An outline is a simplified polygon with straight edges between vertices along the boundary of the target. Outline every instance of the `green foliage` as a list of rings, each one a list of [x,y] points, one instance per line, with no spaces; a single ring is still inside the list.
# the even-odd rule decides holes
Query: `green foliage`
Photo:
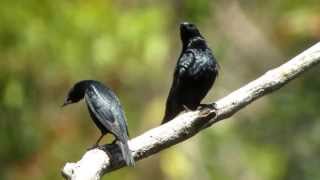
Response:
[[[279,59],[270,59],[268,55],[274,52],[269,49],[276,49],[285,61],[318,40],[320,19],[318,2],[314,0],[306,1],[233,1],[229,3],[222,1],[169,1],[165,2],[96,0],[90,1],[39,0],[19,1],[1,0],[0,13],[0,137],[0,179],[61,179],[60,170],[64,162],[77,160],[100,134],[89,120],[89,116],[83,102],[63,109],[59,108],[67,92],[74,82],[83,79],[95,79],[104,82],[118,94],[125,109],[128,118],[130,134],[133,137],[159,124],[162,116],[174,66],[180,52],[177,20],[189,20],[197,23],[216,55],[222,68],[219,78],[208,100],[216,99],[239,87],[242,83],[251,80],[246,74],[256,77],[268,69],[281,63]],[[311,71],[273,95],[255,103],[231,119],[220,123],[200,135],[155,156],[138,163],[137,167],[133,169],[126,168],[108,175],[105,179],[259,179],[263,180],[278,179],[319,179],[320,145],[318,138],[320,134],[319,112],[318,108],[320,80],[317,76],[319,68]],[[258,41],[254,42],[260,51],[256,52],[240,43],[250,41],[250,33],[241,31],[243,27],[237,27],[236,32],[224,25],[236,23],[231,19],[225,20],[224,14],[235,5],[244,12],[233,12],[233,18],[238,16],[246,17],[251,23],[252,29],[264,29],[259,32],[261,41],[267,38],[271,45],[261,47],[262,42]],[[110,136],[104,139],[105,144],[113,139]],[[266,57],[259,52],[264,52]]]

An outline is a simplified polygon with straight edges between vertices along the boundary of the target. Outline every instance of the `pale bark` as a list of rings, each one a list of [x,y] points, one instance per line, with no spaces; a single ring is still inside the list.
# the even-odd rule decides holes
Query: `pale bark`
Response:
[[[313,46],[281,66],[267,72],[257,79],[251,82],[216,102],[217,110],[211,109],[206,109],[185,113],[180,115],[173,120],[161,126],[152,129],[146,132],[141,135],[130,140],[129,145],[132,151],[136,161],[143,159],[158,152],[182,141],[186,140],[196,134],[203,129],[208,127],[218,121],[228,118],[255,100],[280,88],[291,80],[297,77],[307,70],[317,65],[320,61],[320,42]],[[80,161],[73,163],[67,163],[64,167],[62,171],[63,176],[67,179],[78,180],[98,180],[106,173],[114,170],[123,167],[124,165],[121,155],[118,149],[115,145],[106,145],[105,151],[94,149],[86,152]]]

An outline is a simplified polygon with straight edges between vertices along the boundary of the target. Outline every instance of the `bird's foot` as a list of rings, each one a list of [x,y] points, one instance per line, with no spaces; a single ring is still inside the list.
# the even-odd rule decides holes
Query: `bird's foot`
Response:
[[[185,105],[182,105],[184,109],[185,112],[188,112],[193,111]]]
[[[101,145],[97,144],[92,145],[91,147],[87,148],[87,151],[95,149],[99,149],[104,151],[105,150],[109,147],[107,146],[110,146],[110,144]]]
[[[106,150],[107,150],[110,145],[111,147],[111,144],[100,145],[98,144],[94,144],[94,145],[88,148],[87,147],[87,151],[95,149],[97,149],[107,152]]]
[[[213,115],[214,118],[216,115],[217,105],[216,103],[212,103],[210,104],[200,104],[197,109],[198,110],[202,111],[201,112],[201,115],[199,116],[204,117],[208,117],[209,115]]]
[[[113,145],[117,143],[117,139],[114,139],[111,144]]]
[[[97,148],[101,147],[100,146],[99,144],[95,144],[90,147],[86,149],[88,150],[87,151]]]
[[[98,149],[104,151],[108,156],[110,159],[112,156],[112,154],[108,151],[110,150],[110,146],[112,146],[114,142],[111,144],[107,144],[103,145],[95,144],[88,148],[87,147],[87,151],[95,149]]]
[[[197,110],[209,109],[213,110],[217,110],[217,105],[214,101],[214,103],[208,104],[200,104],[197,108]]]

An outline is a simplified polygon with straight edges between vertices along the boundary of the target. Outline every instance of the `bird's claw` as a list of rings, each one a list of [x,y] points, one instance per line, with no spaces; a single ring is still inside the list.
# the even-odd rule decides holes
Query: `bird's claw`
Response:
[[[184,111],[188,112],[193,111],[185,105],[182,105],[184,109]]]
[[[201,111],[201,115],[199,116],[203,117],[207,117],[211,114],[215,114],[213,115],[216,116],[217,105],[216,103],[213,103],[209,104],[200,104],[197,109]]]
[[[197,110],[209,109],[213,110],[217,110],[217,104],[216,103],[212,103],[210,104],[200,104],[197,108]]]
[[[95,149],[99,149],[104,151],[106,149],[106,145],[103,145],[95,144],[91,146],[92,147],[87,148],[87,151]]]
[[[112,157],[112,154],[108,151],[108,147],[109,148],[111,144],[99,145],[100,144],[95,144],[91,147],[86,149],[88,150],[87,151],[95,149],[98,149],[104,151],[106,154],[107,152],[108,157]]]
[[[97,148],[99,148],[99,144],[95,144],[91,146],[92,147],[87,148],[87,151]]]

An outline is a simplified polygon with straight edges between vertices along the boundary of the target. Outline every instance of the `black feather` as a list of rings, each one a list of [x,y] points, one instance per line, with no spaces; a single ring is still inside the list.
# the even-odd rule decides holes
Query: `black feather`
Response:
[[[65,104],[77,102],[84,97],[91,117],[94,122],[101,132],[102,136],[98,140],[96,144],[97,146],[101,138],[104,134],[110,133],[114,135],[119,145],[124,159],[129,166],[134,166],[134,160],[128,146],[128,131],[126,119],[124,112],[119,100],[113,91],[109,88],[97,81],[89,80],[85,80],[77,83],[74,86],[70,91],[66,99]]]
[[[219,67],[215,58],[213,55],[212,50],[208,47],[206,42],[200,33],[196,26],[190,23],[182,23],[180,26],[180,32],[182,44],[182,51],[177,63],[174,74],[173,81],[167,100],[166,105],[165,115],[163,119],[162,124],[167,122],[171,120],[187,107],[188,109],[195,110],[199,106],[201,101],[207,94],[213,85],[215,80],[218,75],[218,67]]]

